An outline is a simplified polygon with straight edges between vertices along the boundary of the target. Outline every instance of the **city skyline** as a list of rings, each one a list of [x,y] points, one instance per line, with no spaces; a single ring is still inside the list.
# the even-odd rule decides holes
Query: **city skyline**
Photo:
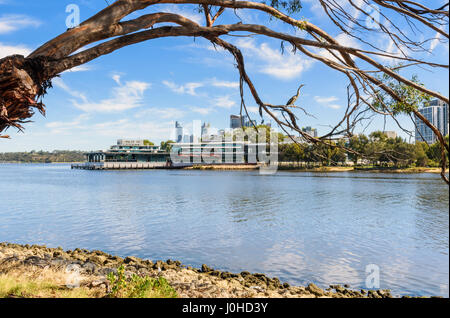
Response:
[[[53,81],[54,87],[44,99],[47,109],[46,118],[37,113],[22,134],[11,128],[7,132],[12,139],[0,142],[0,152],[15,151],[70,149],[89,150],[99,148],[115,139],[151,136],[157,142],[165,138],[176,119],[188,122],[207,119],[214,127],[228,127],[227,118],[229,113],[240,113],[239,78],[232,58],[203,39],[169,38],[126,48],[118,54],[109,55],[64,73]],[[316,117],[307,116],[298,111],[301,126],[317,127],[319,136],[324,134],[331,124],[335,123],[345,110],[347,99],[345,77],[300,54],[294,54],[288,50],[281,52],[279,40],[255,38],[232,40],[242,47],[248,69],[263,97],[274,104],[284,104],[296,91],[299,84],[306,84],[296,102]],[[66,6],[71,3],[79,5],[82,21],[106,6],[103,2],[69,1],[34,3],[22,3],[10,1],[0,1],[0,58],[13,53],[27,54],[45,41],[66,30]],[[433,70],[419,74],[422,83],[448,95],[448,80],[442,71]],[[435,41],[429,47],[438,62],[448,59],[448,45]],[[310,2],[305,2],[302,14],[310,17],[312,23],[323,19]],[[253,120],[261,121],[258,110],[248,91],[245,91],[245,100]],[[204,19],[202,15],[194,10],[192,6],[175,6],[195,21]],[[257,22],[265,20],[262,13],[247,13],[242,10],[242,17]],[[383,118],[378,116],[366,132],[382,130],[384,125]],[[406,137],[393,120],[387,118],[386,130],[396,130],[401,137]],[[332,34],[345,44],[353,44],[352,39],[334,29]],[[410,130],[414,130],[414,124],[405,116],[399,116],[400,123]],[[224,22],[235,22],[236,17],[231,11],[223,16]],[[287,32],[289,27],[270,20],[271,26]],[[389,49],[389,39],[379,38],[380,45]],[[170,11],[172,5],[160,5]],[[379,59],[388,65],[392,61]],[[361,132],[365,127],[357,127]]]

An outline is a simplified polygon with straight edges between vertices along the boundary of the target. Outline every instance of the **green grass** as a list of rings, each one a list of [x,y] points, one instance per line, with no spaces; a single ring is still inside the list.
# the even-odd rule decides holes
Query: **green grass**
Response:
[[[124,265],[118,267],[117,274],[111,273],[107,276],[110,283],[109,293],[104,286],[102,287],[88,287],[92,281],[98,280],[98,276],[87,276],[82,278],[80,287],[70,288],[66,286],[67,278],[67,274],[63,271],[56,271],[48,269],[39,269],[35,268],[31,269],[24,267],[17,267],[0,275],[0,298],[101,298],[105,297],[114,298],[176,298],[177,294],[174,288],[170,285],[166,279],[162,277],[154,278],[146,276],[142,277],[135,274],[128,277],[125,274]]]
[[[98,297],[99,293],[95,290],[91,290],[85,287],[81,287],[72,289],[68,288],[64,285],[57,284],[48,279],[37,280],[33,280],[26,278],[22,278],[4,274],[0,276],[0,298],[89,298]]]
[[[111,298],[176,298],[178,293],[170,286],[166,279],[162,277],[156,278],[152,278],[147,276],[143,277],[134,274],[129,278],[127,279],[124,272],[124,267],[123,265],[118,268],[117,273],[111,273],[107,276],[110,283],[111,291],[107,296]]]

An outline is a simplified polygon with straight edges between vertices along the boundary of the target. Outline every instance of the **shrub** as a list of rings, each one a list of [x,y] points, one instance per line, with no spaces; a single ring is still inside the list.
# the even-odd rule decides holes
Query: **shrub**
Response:
[[[170,285],[164,277],[153,278],[146,276],[142,277],[134,274],[129,278],[127,280],[125,273],[125,269],[122,264],[118,269],[116,274],[112,272],[108,274],[108,279],[110,283],[111,287],[108,297],[115,298],[173,298],[177,297],[176,291]]]

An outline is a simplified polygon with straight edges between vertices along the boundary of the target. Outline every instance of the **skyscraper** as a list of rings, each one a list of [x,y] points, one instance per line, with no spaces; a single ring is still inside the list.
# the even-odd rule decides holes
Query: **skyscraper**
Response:
[[[210,132],[210,126],[209,122],[207,125],[207,123],[203,123],[203,125],[201,127],[201,135],[202,139],[204,137],[209,137],[211,133]]]
[[[242,116],[238,115],[231,115],[230,118],[230,127],[231,129],[240,128],[242,127],[242,123],[243,121]]]
[[[177,120],[175,124],[176,132],[176,142],[178,143],[183,141],[183,137],[184,133],[183,132],[183,128],[179,122]]]
[[[310,136],[315,138],[318,137],[317,129],[310,127],[312,126],[308,126],[303,128],[302,127],[302,131]]]
[[[252,127],[257,125],[257,124],[256,120],[250,120],[250,118],[248,116],[244,115],[245,116],[237,115],[231,115],[230,118],[230,128],[232,129],[244,127]]]
[[[423,116],[441,132],[443,136],[449,134],[449,119],[448,104],[440,100],[436,99],[431,101],[428,105],[424,105],[419,111]],[[416,127],[415,138],[416,142],[423,141],[427,142],[429,144],[436,142],[437,138],[431,129],[420,119],[416,116]]]

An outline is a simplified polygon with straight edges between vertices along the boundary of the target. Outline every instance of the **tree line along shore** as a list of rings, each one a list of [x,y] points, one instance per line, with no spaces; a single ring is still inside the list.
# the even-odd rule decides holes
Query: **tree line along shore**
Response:
[[[284,169],[323,171],[377,170],[381,172],[387,170],[401,172],[439,172],[439,168],[442,160],[440,144],[437,142],[431,145],[424,142],[409,143],[401,137],[391,138],[381,131],[375,131],[368,135],[360,134],[348,139],[343,139],[314,144],[292,143],[284,143],[286,136],[279,134],[278,156],[279,168]],[[84,151],[57,150],[50,152],[40,150],[28,152],[8,152],[0,153],[0,163],[66,163],[81,162],[85,161]],[[347,169],[327,168],[325,167],[348,167]],[[160,144],[167,148],[168,141]],[[216,169],[227,170],[232,169],[224,169],[217,165]],[[270,132],[266,137],[270,140]],[[449,136],[445,137],[448,143]],[[448,162],[448,152],[446,154]]]
[[[293,286],[261,273],[251,273],[244,271],[239,274],[216,270],[205,265],[199,269],[184,265],[180,262],[172,260],[162,261],[152,261],[130,256],[125,258],[114,256],[98,250],[77,249],[64,251],[61,247],[49,248],[45,246],[0,243],[0,298],[32,298],[36,297],[65,298],[176,298],[254,298],[390,298],[394,297],[389,290],[374,290],[352,289],[347,285],[332,285],[324,289],[311,283],[306,286]]]

